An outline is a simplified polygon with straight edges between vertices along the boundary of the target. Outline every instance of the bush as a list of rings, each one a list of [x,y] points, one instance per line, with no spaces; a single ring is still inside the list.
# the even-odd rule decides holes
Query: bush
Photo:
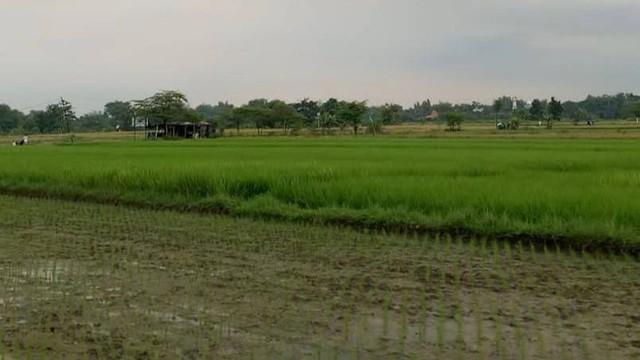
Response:
[[[464,116],[462,114],[456,113],[450,112],[452,113],[446,113],[445,116],[446,121],[448,129],[446,130],[451,131],[460,131],[461,129],[461,124],[464,120]]]

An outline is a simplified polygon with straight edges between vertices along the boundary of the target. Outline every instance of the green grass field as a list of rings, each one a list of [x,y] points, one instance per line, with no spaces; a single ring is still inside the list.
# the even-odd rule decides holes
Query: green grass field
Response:
[[[636,252],[640,247],[640,165],[640,141],[629,139],[459,139],[428,138],[400,139],[384,138],[248,138],[190,141],[136,142],[35,146],[23,148],[5,147],[0,149],[0,190],[6,194],[22,194],[113,203],[126,203],[137,206],[230,213],[234,215],[336,224],[401,231],[437,232],[524,239],[562,241],[578,247],[607,247]]]

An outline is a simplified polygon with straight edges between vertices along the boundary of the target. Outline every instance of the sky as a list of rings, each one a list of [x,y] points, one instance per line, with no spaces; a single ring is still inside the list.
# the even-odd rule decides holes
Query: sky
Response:
[[[281,99],[292,102],[307,98],[325,100],[331,97],[347,100],[366,100],[373,105],[391,102],[409,106],[418,101],[489,102],[502,95],[526,99],[556,97],[561,100],[580,100],[591,94],[640,93],[640,0],[627,0],[387,0],[0,0],[0,102],[21,110],[40,109],[62,97],[72,102],[79,114],[101,109],[108,101],[142,99],[162,90],[177,90],[186,94],[192,106],[226,100],[239,106],[254,98]]]

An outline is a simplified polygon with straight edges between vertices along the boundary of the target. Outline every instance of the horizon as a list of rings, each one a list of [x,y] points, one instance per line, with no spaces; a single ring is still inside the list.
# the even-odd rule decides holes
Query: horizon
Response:
[[[409,105],[400,104],[396,102],[388,102],[388,104],[396,104],[402,106],[403,110],[411,109],[416,104],[425,101],[430,101],[431,105],[435,106],[442,103],[449,103],[454,106],[461,105],[471,105],[472,101],[467,102],[437,101],[430,99],[415,100]],[[4,104],[10,106],[13,110],[17,110],[27,115],[30,111],[44,111],[47,105],[59,103],[60,97],[56,100],[43,104],[21,109],[4,102],[0,98],[0,105]],[[617,92],[615,93],[589,94],[580,99],[558,99],[561,103],[570,102],[580,102],[585,100],[590,96],[594,97],[615,96],[621,94],[637,96],[637,94],[630,92]],[[258,98],[254,99],[249,99],[240,103],[234,103],[226,100],[204,103],[195,104],[189,100],[188,104],[191,108],[195,108],[200,105],[216,105],[220,102],[227,102],[231,105],[238,107],[245,105],[252,100],[261,99]],[[528,103],[534,100],[549,100],[552,96],[530,99],[521,98],[516,96],[501,95],[496,98],[505,96],[515,100],[522,100]],[[71,103],[78,116],[89,114],[95,112],[102,112],[105,108],[95,109],[81,113],[78,112],[76,107]],[[282,100],[289,105],[306,98],[297,99],[293,101],[275,98],[264,98],[269,101],[274,100]],[[367,101],[367,107],[380,107],[387,103],[373,104],[366,99],[354,99],[360,101]],[[104,104],[115,101],[130,102],[142,99],[131,99],[125,100],[121,99],[117,100],[106,101]],[[491,106],[492,102],[478,102],[483,106]],[[319,99],[308,98],[309,100],[323,102],[329,99]],[[185,94],[188,100],[190,95]],[[353,99],[345,99],[351,102]],[[339,101],[344,99],[336,98]],[[62,97],[66,100],[68,98]],[[158,91],[164,91],[167,89]]]
[[[102,2],[70,0],[51,2],[39,0],[7,0],[0,15],[0,33],[6,34],[0,64],[0,101],[18,109],[32,109],[63,97],[72,103],[79,114],[102,110],[105,103],[145,98],[162,89],[175,89],[187,94],[192,105],[222,101],[239,104],[258,98],[281,99],[290,102],[306,99],[366,100],[373,105],[396,103],[408,108],[417,101],[464,103],[489,103],[500,95],[528,99],[555,97],[563,101],[578,101],[591,94],[640,93],[640,47],[631,45],[640,37],[636,19],[640,17],[640,3],[628,0],[589,1],[567,0],[562,2],[525,0],[506,5],[494,0],[480,2],[403,0],[393,2],[381,0],[330,0],[320,3],[304,3],[288,0],[204,1],[152,0]]]

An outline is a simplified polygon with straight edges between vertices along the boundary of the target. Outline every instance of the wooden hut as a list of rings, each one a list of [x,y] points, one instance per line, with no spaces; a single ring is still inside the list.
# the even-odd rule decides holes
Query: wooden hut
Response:
[[[207,138],[215,136],[215,130],[210,123],[204,122],[195,123],[183,122],[182,123],[176,122],[161,124],[148,124],[146,127],[147,139],[170,138],[177,139],[188,139]]]

